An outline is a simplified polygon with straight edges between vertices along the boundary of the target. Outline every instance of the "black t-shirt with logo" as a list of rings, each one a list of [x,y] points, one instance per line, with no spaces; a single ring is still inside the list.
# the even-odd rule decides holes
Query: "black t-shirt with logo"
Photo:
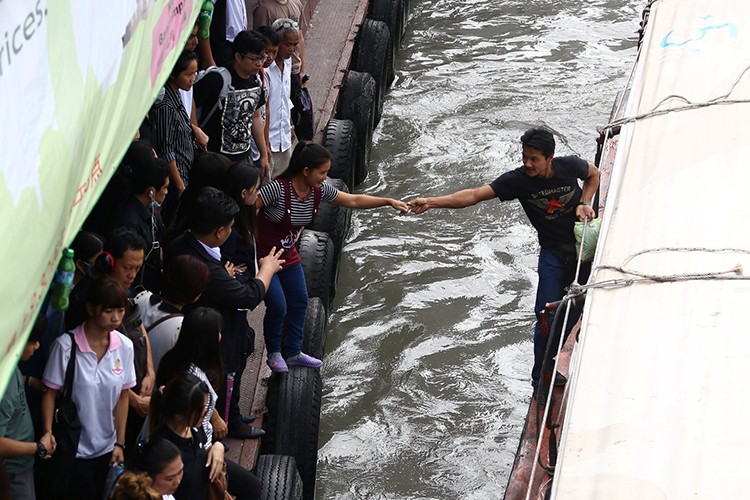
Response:
[[[231,75],[231,85],[227,96],[203,126],[203,130],[209,137],[208,151],[222,153],[234,161],[240,161],[252,155],[252,118],[255,111],[265,104],[265,96],[258,75],[253,75],[246,79],[239,77],[231,65],[227,69]],[[222,76],[215,72],[209,72],[194,85],[194,97],[197,109],[198,122],[202,123],[213,108],[219,97],[224,84]]]
[[[493,181],[490,185],[499,199],[503,201],[518,199],[532,224],[538,232],[540,246],[545,249],[569,252],[575,243],[573,229],[576,218],[576,208],[581,198],[582,192],[577,179],[585,180],[588,176],[588,163],[577,156],[553,157],[553,176],[549,178],[531,177],[526,174],[523,166],[505,173]]]

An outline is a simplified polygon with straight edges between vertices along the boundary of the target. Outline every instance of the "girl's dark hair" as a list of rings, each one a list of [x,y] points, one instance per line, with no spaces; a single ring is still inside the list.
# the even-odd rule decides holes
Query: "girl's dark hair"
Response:
[[[199,307],[188,312],[184,317],[177,341],[171,350],[166,353],[160,362],[157,377],[157,386],[173,378],[180,372],[187,371],[192,363],[205,372],[214,389],[218,392],[223,382],[223,368],[220,347],[219,337],[222,327],[222,314],[211,308]]]
[[[88,262],[88,261],[103,250],[103,242],[97,235],[92,232],[84,231],[80,231],[71,244],[70,248],[74,250],[74,259]]]
[[[258,185],[262,177],[262,172],[252,164],[242,161],[233,165],[228,171],[226,175],[223,190],[239,204],[240,211],[235,218],[235,225],[238,229],[249,246],[252,247],[253,241],[255,207],[245,205],[242,195],[243,190],[250,190]]]
[[[128,298],[126,289],[117,281],[112,278],[105,278],[93,281],[87,290],[86,303],[94,307],[100,306],[104,309],[113,308],[126,308]]]
[[[194,302],[205,289],[209,281],[210,272],[206,263],[194,256],[186,254],[181,254],[170,260],[164,271],[162,287],[162,296],[169,301],[182,305],[186,305]]]
[[[312,169],[319,167],[331,159],[331,154],[325,147],[309,141],[301,141],[296,146],[292,154],[288,168],[279,176],[283,178],[290,179],[299,173],[303,171],[305,167]]]
[[[149,415],[149,433],[150,437],[158,429],[165,425],[176,417],[182,417],[187,425],[191,427],[199,426],[205,408],[209,390],[208,386],[196,376],[181,370],[164,388],[158,387],[151,397]]]
[[[181,456],[180,450],[175,444],[168,440],[163,438],[156,438],[149,441],[141,451],[137,454],[135,464],[136,469],[146,473],[153,478],[156,475],[162,473],[167,466],[177,458]]]
[[[197,61],[197,55],[192,51],[185,49],[180,55],[177,60],[171,74],[172,77],[176,77],[189,66],[192,61]]]

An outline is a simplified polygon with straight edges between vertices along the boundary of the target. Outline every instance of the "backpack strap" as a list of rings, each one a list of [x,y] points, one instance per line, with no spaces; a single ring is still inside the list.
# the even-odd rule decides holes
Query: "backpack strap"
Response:
[[[75,372],[75,365],[77,348],[73,333],[69,331],[67,334],[70,338],[71,342],[71,347],[70,356],[66,368],[64,384],[61,390],[61,397],[71,397],[72,395],[73,384]]]
[[[184,317],[183,313],[179,312],[177,313],[172,313],[164,316],[160,318],[149,326],[145,328],[147,334],[148,333],[152,331],[155,327],[168,320],[177,317]]]
[[[219,74],[222,78],[222,87],[217,98],[217,101],[205,117],[200,121],[199,126],[201,129],[208,122],[217,110],[222,108],[223,102],[231,89],[231,74],[227,68],[213,66],[200,73],[196,78],[195,84],[205,77],[210,74]]]

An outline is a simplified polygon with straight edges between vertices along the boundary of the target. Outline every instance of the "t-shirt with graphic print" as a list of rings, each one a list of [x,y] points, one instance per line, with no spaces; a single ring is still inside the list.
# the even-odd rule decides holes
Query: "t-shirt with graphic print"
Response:
[[[531,177],[526,174],[523,166],[505,173],[493,181],[490,185],[499,199],[503,201],[518,199],[532,224],[538,232],[540,247],[550,250],[574,251],[575,239],[573,229],[576,218],[576,208],[583,194],[577,179],[585,180],[588,176],[588,163],[577,156],[553,157],[553,176],[549,178]]]
[[[221,153],[234,161],[240,161],[252,155],[252,120],[254,112],[265,104],[266,99],[257,74],[246,79],[240,78],[230,65],[228,69],[231,75],[231,86],[226,97],[219,108],[215,110],[203,127],[204,131],[209,136],[208,151]],[[213,72],[207,74],[193,86],[199,124],[204,121],[218,100],[225,81],[219,73]]]

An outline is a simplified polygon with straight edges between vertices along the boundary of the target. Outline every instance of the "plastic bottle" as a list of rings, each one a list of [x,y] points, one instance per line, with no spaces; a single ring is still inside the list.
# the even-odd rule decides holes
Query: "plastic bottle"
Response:
[[[60,260],[54,281],[54,288],[50,303],[53,308],[58,311],[66,311],[69,306],[69,296],[73,283],[75,271],[74,250],[67,248],[63,250],[62,260]]]
[[[214,4],[212,0],[205,0],[202,5],[198,18],[199,29],[198,30],[198,36],[200,40],[208,40],[210,35],[210,27],[212,19],[214,7]]]

